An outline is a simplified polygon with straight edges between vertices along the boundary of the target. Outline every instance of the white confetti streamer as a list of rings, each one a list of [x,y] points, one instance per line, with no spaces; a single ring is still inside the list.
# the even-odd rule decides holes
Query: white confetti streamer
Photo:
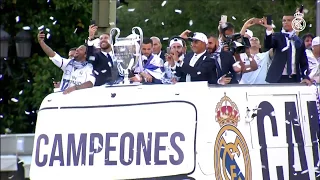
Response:
[[[22,89],[19,93],[20,96],[23,92],[23,91]]]
[[[193,20],[190,20],[189,23],[190,26],[194,25],[193,24]]]
[[[136,10],[133,8],[127,10],[130,12],[134,12]]]
[[[175,8],[175,12],[179,14],[183,13],[182,12],[182,10],[176,9]]]
[[[38,27],[38,30],[40,30],[44,28],[44,25],[42,25]]]
[[[49,20],[50,18],[50,20],[54,20],[54,17],[50,16]]]
[[[56,20],[51,24],[55,25],[57,22],[57,20]]]
[[[28,26],[25,26],[21,29],[25,30],[29,30],[32,29]]]
[[[11,98],[11,101],[17,103],[18,101],[19,100],[15,98]]]
[[[166,5],[167,1],[163,1],[161,5],[162,7]]]
[[[17,23],[20,21],[20,17],[18,16],[17,15],[15,19]]]

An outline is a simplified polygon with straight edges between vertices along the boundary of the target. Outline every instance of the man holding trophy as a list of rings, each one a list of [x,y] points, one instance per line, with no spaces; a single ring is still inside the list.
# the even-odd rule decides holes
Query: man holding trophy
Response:
[[[145,83],[154,83],[161,84],[163,77],[164,73],[163,64],[163,60],[157,56],[152,56],[152,47],[153,43],[151,39],[143,39],[143,33],[141,27],[133,27],[132,30],[132,34],[126,38],[119,38],[120,32],[120,28],[115,28],[111,29],[110,34],[111,38],[110,39],[113,46],[113,52],[115,60],[116,60],[119,72],[120,75],[124,76],[123,82],[119,83],[122,84],[129,85],[131,81],[134,84]],[[115,43],[113,43],[113,37],[115,34]],[[139,30],[139,35],[134,31]]]

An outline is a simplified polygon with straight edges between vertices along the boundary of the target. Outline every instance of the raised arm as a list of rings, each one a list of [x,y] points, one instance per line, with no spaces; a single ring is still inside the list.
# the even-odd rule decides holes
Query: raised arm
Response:
[[[44,42],[45,34],[43,31],[40,31],[38,34],[38,41],[42,49],[46,54],[46,55],[50,57],[54,57],[56,53]]]

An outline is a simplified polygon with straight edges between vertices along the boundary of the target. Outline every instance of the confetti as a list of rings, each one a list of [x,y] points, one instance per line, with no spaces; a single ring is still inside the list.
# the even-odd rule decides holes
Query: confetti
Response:
[[[305,14],[306,14],[310,11],[308,9],[304,9],[303,12]]]
[[[26,81],[30,83],[30,80],[29,79]]]
[[[136,10],[133,8],[127,10],[130,12],[134,12]]]
[[[32,29],[28,26],[25,26],[21,29],[25,30],[29,30]]]
[[[57,22],[57,20],[52,23],[54,26]]]
[[[236,20],[236,17],[232,16],[232,19],[235,20]]]
[[[162,7],[166,5],[167,1],[163,1],[161,5]]]
[[[3,118],[5,116],[1,115],[0,114],[0,118]]]
[[[194,25],[193,24],[193,20],[190,20],[189,23],[190,26]]]
[[[50,32],[50,29],[48,28],[45,29],[47,30],[45,31]]]
[[[42,26],[38,27],[38,30],[40,30],[44,28],[44,25],[40,25]]]
[[[120,9],[124,6],[122,5],[117,8],[118,9]]]
[[[150,19],[145,19],[145,22],[148,22],[149,20]]]
[[[11,133],[11,129],[7,128],[5,129],[5,133]]]
[[[31,113],[27,111],[26,112],[25,110],[25,114],[28,115]]]
[[[49,20],[50,18],[50,20],[54,20],[54,17],[50,16]]]
[[[0,79],[2,79],[3,75],[1,73],[0,75]]]
[[[160,23],[163,25],[164,25],[164,22]]]
[[[19,93],[20,96],[23,92],[23,91],[22,89]]]
[[[19,100],[15,98],[11,98],[11,101],[17,103],[18,101]]]
[[[271,116],[275,116],[275,112],[273,110],[270,114]]]
[[[49,1],[51,0],[47,0],[47,3],[51,2]]]
[[[309,26],[311,29],[312,25],[312,24],[310,24]]]
[[[0,98],[0,102],[4,99]]]
[[[20,21],[20,17],[18,16],[17,15],[15,19],[17,23],[18,22]]]
[[[164,37],[163,40],[166,41],[164,40],[169,40],[169,37]]]
[[[175,12],[179,14],[183,13],[182,12],[182,10],[176,9],[175,8]]]
[[[47,40],[48,39],[50,38],[50,34],[48,33],[46,36]]]
[[[76,27],[73,33],[75,34],[77,32],[77,28]]]

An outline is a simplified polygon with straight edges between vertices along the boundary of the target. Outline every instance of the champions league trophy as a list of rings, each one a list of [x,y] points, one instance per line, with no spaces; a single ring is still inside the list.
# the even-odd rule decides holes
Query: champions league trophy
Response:
[[[141,28],[139,27],[133,27],[132,30],[132,35],[128,36],[131,38],[119,38],[120,34],[120,29],[118,28],[112,28],[110,31],[110,44],[113,45],[112,51],[113,51],[114,56],[115,60],[117,63],[117,67],[120,75],[124,77],[122,84],[128,85],[130,84],[129,75],[132,74],[133,69],[137,66],[139,58],[140,58],[141,50],[140,48],[142,44],[143,38],[143,32]],[[136,34],[136,30],[138,30],[140,34]],[[113,43],[113,39],[114,37],[114,41]],[[138,42],[139,40],[140,44]]]

